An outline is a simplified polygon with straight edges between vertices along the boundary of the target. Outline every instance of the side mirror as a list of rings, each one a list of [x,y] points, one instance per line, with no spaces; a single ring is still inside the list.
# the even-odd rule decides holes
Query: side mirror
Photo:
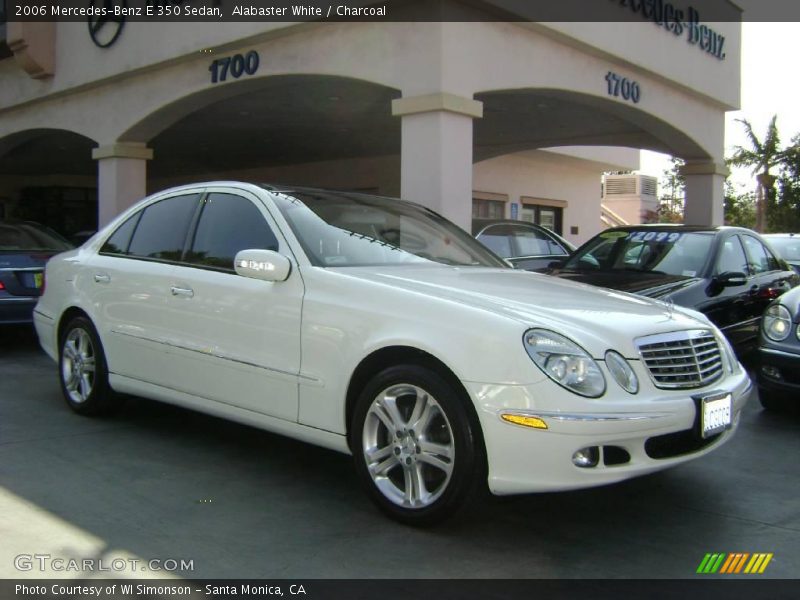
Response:
[[[246,249],[237,253],[234,259],[234,266],[236,273],[240,276],[272,282],[285,281],[289,276],[291,269],[291,263],[288,258],[274,251],[259,249]]]
[[[728,287],[741,286],[747,284],[747,278],[746,273],[729,271],[720,274],[715,277],[716,282],[723,287]]]

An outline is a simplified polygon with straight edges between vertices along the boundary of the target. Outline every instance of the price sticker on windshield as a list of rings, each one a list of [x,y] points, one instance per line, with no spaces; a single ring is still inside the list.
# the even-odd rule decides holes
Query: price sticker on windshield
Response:
[[[606,231],[608,232],[603,232],[598,236],[603,239],[616,239],[628,237],[628,233],[624,231]]]
[[[649,241],[673,243],[677,242],[682,236],[682,234],[677,232],[655,231],[633,231],[628,234],[630,241],[635,242],[642,242]]]

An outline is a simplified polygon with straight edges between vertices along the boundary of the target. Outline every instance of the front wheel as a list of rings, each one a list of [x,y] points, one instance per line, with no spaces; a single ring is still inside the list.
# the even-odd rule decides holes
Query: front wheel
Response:
[[[371,498],[384,513],[403,523],[420,526],[433,525],[451,516],[477,492],[477,487],[485,482],[484,455],[475,420],[471,418],[466,404],[468,400],[435,372],[415,365],[390,367],[376,375],[364,388],[356,405],[350,431],[350,440],[357,471]]]
[[[61,387],[66,402],[75,412],[85,415],[97,415],[111,412],[118,407],[119,401],[108,384],[108,373],[102,345],[91,322],[86,317],[77,317],[69,322],[63,334],[59,355],[59,370]]]

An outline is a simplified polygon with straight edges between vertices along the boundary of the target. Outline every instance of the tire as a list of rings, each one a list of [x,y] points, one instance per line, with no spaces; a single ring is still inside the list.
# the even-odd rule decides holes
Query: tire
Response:
[[[420,526],[435,525],[452,516],[469,500],[480,495],[480,487],[486,488],[485,453],[476,418],[470,415],[466,398],[434,371],[415,365],[402,365],[388,368],[371,379],[361,392],[354,411],[350,429],[350,442],[358,475],[371,498],[386,515],[407,525]]]
[[[63,395],[70,408],[78,414],[90,416],[108,414],[119,408],[120,400],[109,387],[107,366],[102,345],[92,323],[86,317],[76,317],[68,323],[61,340],[59,354],[59,378]]]
[[[783,412],[789,410],[791,404],[787,395],[776,392],[760,387],[758,389],[759,400],[763,408],[766,410],[778,412]]]

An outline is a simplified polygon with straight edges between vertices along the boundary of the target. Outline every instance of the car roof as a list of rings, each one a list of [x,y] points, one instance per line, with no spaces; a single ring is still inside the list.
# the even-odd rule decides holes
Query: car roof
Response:
[[[551,233],[555,233],[550,230],[540,225],[526,221],[515,219],[472,218],[472,228],[473,234],[482,229],[491,225],[519,225],[528,226]]]
[[[710,233],[727,232],[743,232],[752,234],[757,233],[752,230],[742,227],[719,225],[720,226],[708,225],[691,225],[664,223],[659,223],[655,224],[647,224],[619,226],[606,229],[596,234],[612,231],[640,231],[644,230],[680,232],[706,232]]]

